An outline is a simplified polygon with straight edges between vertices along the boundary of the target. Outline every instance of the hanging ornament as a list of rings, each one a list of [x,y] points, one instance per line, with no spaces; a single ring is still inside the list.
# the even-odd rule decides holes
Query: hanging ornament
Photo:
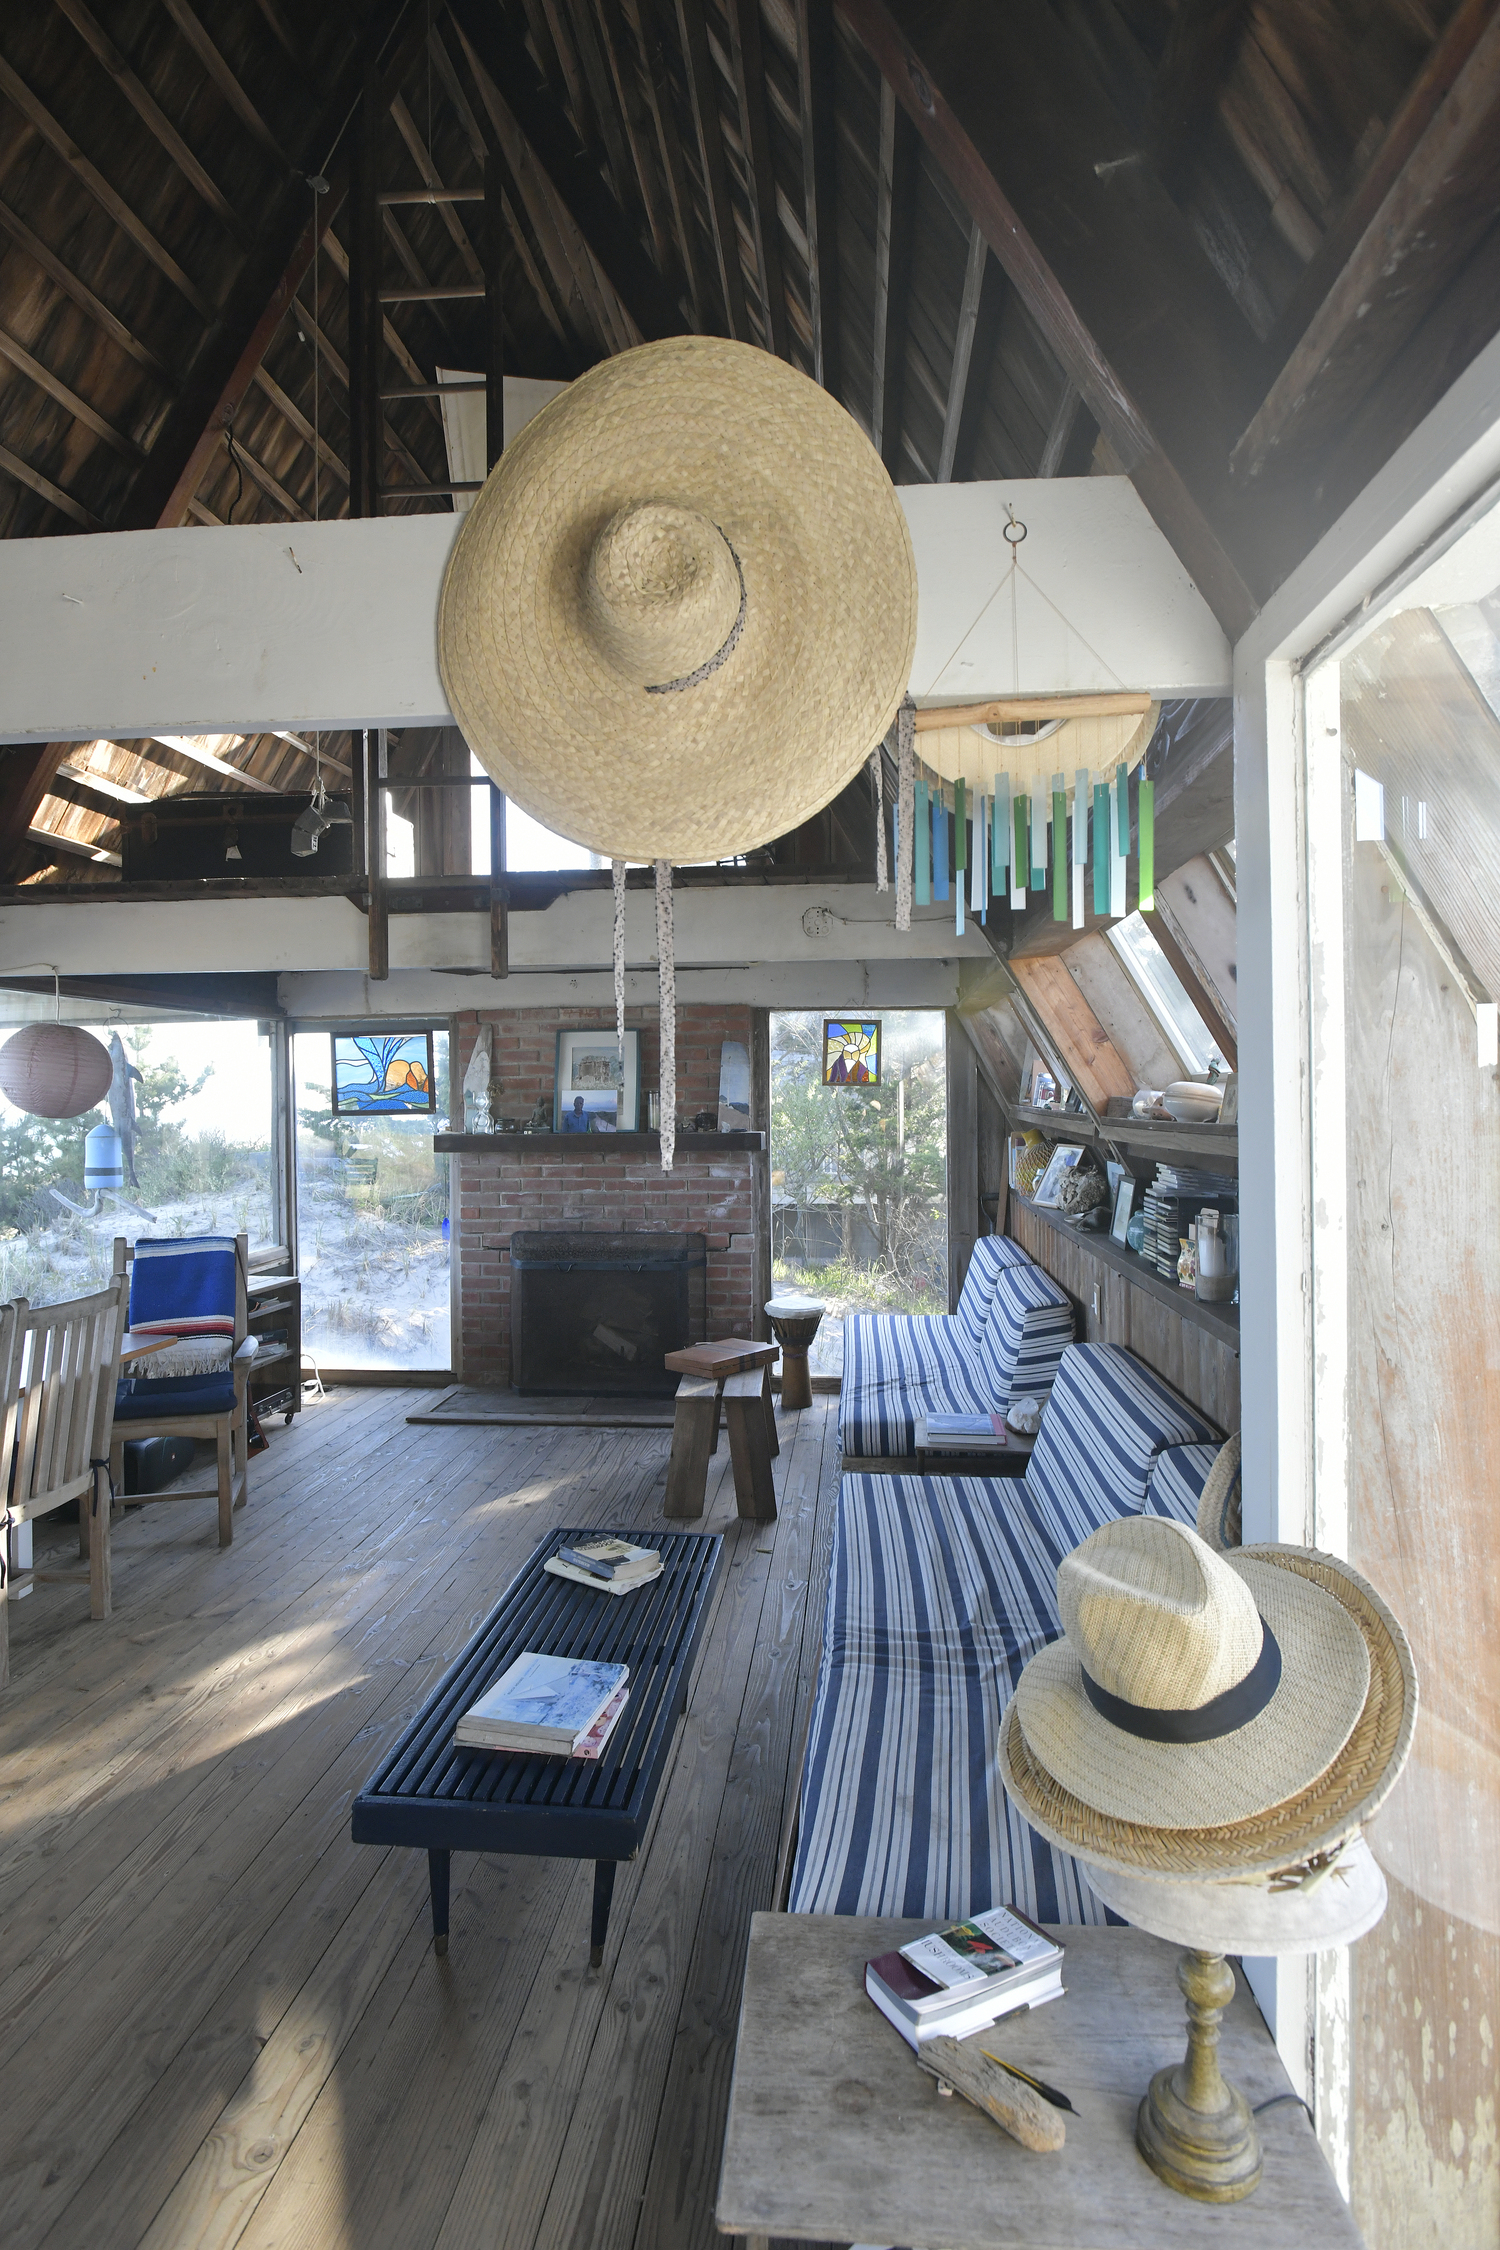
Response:
[[[660,1151],[662,1171],[669,1172],[673,1169],[676,1130],[675,973],[673,912],[670,862],[661,858],[654,862],[660,1005],[660,1050],[659,1069]]]
[[[877,889],[884,893],[889,887],[885,819],[884,786],[884,747],[880,744],[871,753],[869,764],[875,803],[877,858]]]
[[[28,966],[47,968],[54,976],[55,1022],[25,1025],[0,1048],[0,1090],[14,1106],[31,1115],[52,1119],[77,1118],[92,1109],[107,1095],[113,1076],[113,1063],[107,1047],[80,1026],[62,1024],[60,1008],[60,976],[53,964],[37,963]]]
[[[914,706],[909,695],[904,697],[896,720],[898,777],[896,896],[896,929],[903,932],[910,930],[915,858],[915,795]]]
[[[617,1037],[623,1072],[625,1034],[625,941],[626,861],[616,857],[611,861],[613,893],[613,974]]]

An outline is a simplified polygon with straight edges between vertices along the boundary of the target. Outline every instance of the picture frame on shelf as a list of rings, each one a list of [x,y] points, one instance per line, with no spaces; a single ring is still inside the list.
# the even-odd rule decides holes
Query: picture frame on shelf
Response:
[[[557,1032],[553,1119],[554,1132],[634,1131],[639,1130],[640,1030],[626,1030],[623,1059],[615,1028],[609,1024]]]
[[[1059,1208],[1062,1181],[1078,1164],[1085,1154],[1084,1148],[1077,1144],[1061,1143],[1056,1146],[1031,1200],[1037,1208]]]
[[[1238,1082],[1237,1073],[1233,1073],[1224,1078],[1222,1100],[1218,1121],[1220,1125],[1238,1127]]]
[[[1128,1227],[1133,1212],[1136,1182],[1127,1172],[1116,1184],[1111,1225],[1111,1239],[1120,1247],[1127,1247]]]

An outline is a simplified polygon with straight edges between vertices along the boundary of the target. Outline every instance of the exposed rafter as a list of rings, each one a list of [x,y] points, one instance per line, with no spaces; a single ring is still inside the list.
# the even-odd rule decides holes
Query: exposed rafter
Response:
[[[681,141],[666,54],[661,0],[635,0],[646,70],[646,90],[655,125],[677,238],[683,261],[695,330],[705,328],[707,297],[692,188]]]
[[[738,340],[748,340],[750,332],[738,233],[723,142],[718,92],[719,78],[710,53],[701,0],[674,0],[697,142],[728,334]]]
[[[40,267],[121,349],[170,388],[176,389],[177,379],[158,356],[40,239],[21,217],[0,198],[0,225]]]
[[[937,476],[938,483],[966,477],[971,473],[986,382],[997,341],[1004,286],[1003,276],[989,252],[982,230],[976,224],[971,228],[964,283],[957,324]]]
[[[880,130],[878,154],[874,305],[872,439],[893,477],[900,463],[908,305],[919,156],[917,128],[884,79],[880,91]]]
[[[779,358],[789,357],[786,291],[783,271],[782,238],[766,101],[759,0],[727,0],[731,55],[747,167],[760,290],[766,321],[765,345]]]
[[[834,48],[832,0],[797,0],[796,10],[804,201],[804,224],[807,243],[815,378],[834,395],[842,397],[843,369],[841,353]]]

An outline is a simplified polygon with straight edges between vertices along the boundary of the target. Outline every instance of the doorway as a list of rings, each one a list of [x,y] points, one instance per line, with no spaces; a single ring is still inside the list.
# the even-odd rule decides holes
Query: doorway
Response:
[[[449,1164],[433,1150],[434,1132],[445,1129],[448,1115],[448,1027],[430,1028],[435,1111],[386,1109],[335,1113],[333,1098],[333,1036],[381,1037],[386,1027],[299,1028],[292,1037],[299,1263],[304,1353],[321,1372],[413,1373],[445,1371],[451,1366]]]
[[[771,1012],[770,1021],[770,1154],[773,1282],[822,1299],[827,1309],[809,1360],[814,1374],[842,1373],[844,1321],[866,1310],[936,1315],[948,1311],[945,1017],[940,1010],[862,1011],[859,1020],[879,1027],[873,1046],[866,1031],[858,1035],[875,1062],[841,1063],[837,1036],[830,1047],[827,1027],[846,1020],[824,1011]]]

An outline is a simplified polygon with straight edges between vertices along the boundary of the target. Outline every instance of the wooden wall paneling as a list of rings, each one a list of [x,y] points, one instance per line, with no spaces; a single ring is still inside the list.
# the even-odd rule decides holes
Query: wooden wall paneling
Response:
[[[978,1132],[978,1067],[974,1050],[953,1010],[947,1011],[946,1043],[946,1112],[949,1294],[950,1309],[956,1305],[980,1226]]]
[[[753,1338],[767,1340],[772,1332],[763,1307],[773,1294],[771,1234],[770,1155],[770,1051],[769,1010],[757,1007],[751,1011],[750,1042],[751,1096],[750,1122],[752,1129],[767,1132],[767,1149],[751,1157],[752,1256]]]
[[[1067,950],[1064,963],[1132,1073],[1136,1087],[1162,1087],[1180,1077],[1182,1069],[1157,1020],[1127,974],[1112,946],[1101,933],[1088,933]]]
[[[1495,1461],[1500,1449],[1500,1077],[1476,1066],[1473,1016],[1375,849],[1352,847],[1345,932],[1348,1227],[1348,1556],[1392,1606],[1410,1636],[1422,1696],[1410,1764],[1370,1834],[1391,1891],[1385,1920],[1353,1952],[1348,2016],[1352,2207],[1367,2241],[1398,2246],[1440,2238],[1450,2250],[1480,2250],[1500,2226],[1500,2169],[1486,2123],[1495,2099],[1494,1996],[1500,1989],[1500,1590],[1495,1570]],[[1466,828],[1495,847],[1484,806],[1494,778],[1476,769]],[[1345,685],[1346,747],[1355,710],[1382,727],[1388,704]],[[1441,754],[1431,761],[1451,789],[1454,771]]]
[[[977,1191],[983,1228],[999,1235],[1006,1232],[1008,1194],[1007,1159],[1007,1117],[996,1095],[988,1072],[981,1061],[976,1074],[977,1112]],[[988,1210],[986,1198],[996,1197],[995,1211]]]
[[[1075,1306],[1078,1340],[1116,1344],[1130,1350],[1224,1432],[1240,1428],[1239,1360],[1236,1351],[1093,1256],[1084,1237],[1063,1236],[1022,1201],[1011,1199],[1006,1230],[1067,1293]]]
[[[1136,1091],[1136,1079],[1061,958],[1049,957],[1013,962],[1013,973],[1055,1040],[1070,1077],[1095,1111],[1102,1114],[1110,1096],[1130,1096]]]
[[[1236,902],[1211,858],[1201,854],[1164,878],[1156,887],[1157,912],[1170,924],[1179,944],[1192,962],[1199,982],[1210,992],[1220,1016],[1233,1032],[1237,1016],[1237,955]]]

